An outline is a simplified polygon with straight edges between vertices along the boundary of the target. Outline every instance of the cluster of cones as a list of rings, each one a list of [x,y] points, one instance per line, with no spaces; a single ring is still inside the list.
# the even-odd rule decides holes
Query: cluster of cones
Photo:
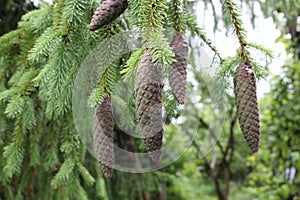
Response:
[[[162,104],[163,77],[162,70],[162,66],[153,64],[149,51],[150,50],[145,50],[142,56],[141,56],[136,75],[135,91],[136,111],[140,128],[140,132],[142,136],[150,158],[156,163],[160,161],[162,145],[163,133]],[[106,178],[111,178],[112,174],[112,167],[114,162],[113,139],[113,115],[110,97],[105,97],[103,103],[97,107],[95,119],[94,136],[93,140],[94,144],[95,154],[101,165],[103,173]],[[175,60],[170,67],[169,72],[169,80],[174,96],[180,104],[184,103],[186,88],[188,44],[181,34],[177,33],[174,37],[171,43],[171,46],[175,55]]]
[[[162,92],[163,88],[162,77],[162,67],[154,65],[148,50],[145,51],[140,60],[136,76],[135,92],[136,108],[136,112],[138,117],[138,121],[140,125],[140,131],[150,157],[155,162],[160,162],[163,134],[162,105]],[[112,178],[112,167],[114,162],[113,139],[113,116],[110,97],[106,97],[102,103],[102,104],[97,107],[94,126],[94,135],[93,139],[95,152],[97,158],[100,162],[104,176],[107,178]],[[188,45],[180,33],[179,33],[172,39],[171,46],[174,52],[176,62],[172,63],[169,72],[169,80],[174,96],[180,104],[184,103],[186,88]],[[92,18],[89,28],[92,31],[96,30],[108,24],[115,19],[125,11],[128,5],[127,0],[105,0],[96,10]]]
[[[93,144],[96,157],[99,161],[101,166],[104,177],[108,179],[112,177],[113,172],[114,156],[113,131],[113,114],[111,100],[109,97],[105,97],[102,103],[98,106],[96,110],[93,134]],[[119,16],[125,11],[128,5],[127,0],[106,0],[101,3],[94,13],[89,27],[90,31],[94,31],[110,23]]]
[[[141,133],[149,155],[154,162],[160,162],[163,136],[162,101],[163,80],[162,67],[153,63],[148,49],[146,49],[141,57],[136,74],[135,92],[136,110]],[[256,80],[250,63],[246,62],[239,65],[236,70],[234,77],[234,91],[237,108],[237,112],[241,129],[252,152],[257,152],[259,148],[260,128],[258,107],[256,93]],[[94,130],[94,143],[95,153],[102,167],[103,173],[106,178],[111,178],[112,174],[112,167],[114,162],[113,141],[113,117],[110,97],[106,97],[101,105],[99,105],[96,111],[96,120]],[[171,47],[175,55],[175,60],[170,67],[168,76],[170,85],[174,96],[179,104],[184,104],[186,93],[187,71],[188,44],[180,32],[172,38]],[[97,8],[92,18],[89,29],[93,31],[106,25],[115,19],[125,11],[128,5],[127,0],[106,0]]]
[[[148,152],[151,158],[155,162],[159,162],[161,156],[161,152],[163,135],[162,106],[162,93],[163,87],[162,78],[163,80],[162,71],[162,66],[156,65],[153,63],[148,49],[145,51],[140,60],[137,71],[135,89],[135,95],[137,114],[140,126],[140,131],[143,138]],[[170,67],[169,72],[169,82],[175,97],[180,104],[184,103],[186,91],[187,66],[188,48],[188,44],[181,34],[177,33],[174,37],[171,43],[171,47],[175,55],[175,60]]]

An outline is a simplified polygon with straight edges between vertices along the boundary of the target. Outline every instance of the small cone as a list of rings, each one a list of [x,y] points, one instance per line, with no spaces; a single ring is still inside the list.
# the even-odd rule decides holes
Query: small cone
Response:
[[[90,30],[93,31],[101,27],[110,23],[111,22],[123,13],[126,9],[128,5],[128,4],[127,0],[107,0],[103,2],[102,2],[99,7],[95,11],[90,24],[89,27]]]
[[[138,120],[140,125],[141,133],[149,155],[154,162],[159,162],[161,153],[163,133],[162,106],[162,66],[155,66],[152,62],[148,51],[147,49],[142,56],[137,70],[135,88],[135,96],[137,107],[136,105]]]
[[[237,68],[234,77],[234,91],[237,108],[237,114],[239,119],[239,123],[242,131],[247,142],[250,148],[253,153],[257,152],[259,150],[260,130],[260,123],[258,105],[256,93],[256,81],[254,73],[250,64],[241,63]]]
[[[187,68],[188,48],[188,44],[187,42],[180,33],[177,33],[174,37],[171,43],[171,46],[175,54],[175,58],[176,62],[173,62],[169,70],[169,82],[172,89],[172,91],[179,104],[184,104],[186,92],[187,72]]]
[[[111,178],[112,176],[113,171],[112,167],[114,163],[114,152],[113,147],[114,149],[113,140],[113,121],[112,106],[109,98],[105,96],[103,103],[99,106],[97,107],[94,126],[94,136],[93,134],[94,149],[96,156],[96,157],[99,161],[105,178]]]

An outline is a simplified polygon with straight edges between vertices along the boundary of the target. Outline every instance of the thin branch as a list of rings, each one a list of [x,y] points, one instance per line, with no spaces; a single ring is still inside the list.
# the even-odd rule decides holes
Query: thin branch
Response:
[[[230,155],[229,153],[229,157],[227,161],[229,163],[230,163],[232,159],[234,150],[234,127],[236,123],[237,119],[237,114],[235,114],[231,121],[230,126],[230,134],[229,143],[231,150]]]
[[[150,17],[150,30],[153,31],[154,27],[153,20],[154,22],[154,9],[155,7],[154,0],[151,1]]]
[[[218,25],[218,23],[216,11],[214,4],[212,0],[209,0],[213,13],[214,19],[215,26],[214,24],[215,30]]]
[[[224,192],[223,194],[225,195],[223,196],[227,198],[229,193],[230,185],[230,170],[229,166],[226,166],[224,170],[225,187]]]
[[[223,153],[222,159],[221,163],[226,164],[230,163],[231,159],[232,160],[234,149],[234,126],[236,122],[237,118],[237,114],[235,114],[232,118],[230,122],[230,128],[229,133],[230,133],[225,150]],[[228,153],[230,149],[230,152],[228,160],[226,160],[226,158],[228,154]]]
[[[242,21],[240,18],[240,14],[236,4],[232,1],[234,0],[225,0],[225,4],[228,11],[231,17],[232,22],[234,26],[235,32],[240,44],[241,52],[241,58],[246,62],[250,62],[249,54],[246,48],[247,43],[245,39],[246,32],[242,25],[243,25]]]
[[[188,113],[190,114],[196,118],[204,128],[208,129],[209,132],[211,136],[212,136],[216,143],[223,155],[225,152],[222,145],[221,144],[217,137],[215,133],[203,119],[197,115],[190,112]],[[195,106],[194,108],[196,109]]]
[[[179,18],[180,20],[178,13],[178,4],[177,0],[173,0],[174,13],[175,23],[175,30],[179,32],[180,32],[180,25]]]
[[[234,126],[237,120],[237,114],[235,114],[232,118],[230,122],[230,131],[229,129],[230,135],[228,141],[228,143],[225,152],[226,154],[223,155],[223,159],[222,162],[225,162],[224,176],[225,178],[225,196],[228,196],[230,184],[229,185],[230,177],[230,163],[232,160],[234,149]],[[229,151],[230,150],[229,158],[226,160],[227,155]]]
[[[207,38],[205,33],[199,26],[197,22],[194,18],[194,16],[189,14],[190,13],[186,13],[187,17],[186,22],[187,26],[192,33],[192,35],[198,35],[203,41],[217,56],[220,60],[221,63],[224,59],[222,59],[222,58],[216,47],[212,44],[211,40]]]
[[[199,153],[204,161],[207,168],[208,166],[209,170],[210,168],[209,162],[203,154],[200,147],[195,141],[193,137],[189,132],[190,131],[186,131],[186,133],[192,141],[192,144]]]
[[[223,60],[224,60],[221,56],[219,52],[216,47],[212,44],[211,40],[207,38],[205,32],[201,30],[202,31],[200,31],[197,33],[198,35],[208,46],[217,56],[220,60],[221,63]]]

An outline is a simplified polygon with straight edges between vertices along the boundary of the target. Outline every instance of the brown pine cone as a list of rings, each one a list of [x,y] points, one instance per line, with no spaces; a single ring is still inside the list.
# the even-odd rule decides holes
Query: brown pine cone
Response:
[[[259,150],[260,130],[260,123],[258,105],[256,93],[256,80],[254,72],[253,72],[251,64],[241,63],[237,68],[234,77],[234,91],[237,108],[237,114],[239,119],[239,123],[242,131],[247,142],[250,148],[253,153],[257,152]]]
[[[172,91],[179,104],[184,104],[186,92],[187,72],[188,47],[188,43],[179,32],[174,37],[171,43],[171,46],[175,54],[175,58],[176,62],[173,62],[169,70],[169,82],[172,89]]]
[[[105,178],[111,178],[112,176],[113,171],[112,167],[114,163],[114,155],[113,132],[113,120],[112,107],[111,102],[109,97],[105,97],[104,100],[101,105],[98,106],[96,112],[93,137],[94,149],[96,156],[99,161]]]
[[[162,91],[163,87],[162,80],[162,67],[153,64],[148,50],[146,50],[142,56],[138,66],[136,77],[135,90],[136,107],[137,111],[138,120],[140,125],[140,131],[147,149],[149,155],[154,162],[159,162],[161,153],[163,133],[162,106]]]
[[[127,0],[107,0],[103,2],[102,2],[99,7],[95,11],[90,24],[89,27],[90,30],[93,31],[101,27],[110,23],[111,22],[123,13],[126,9],[128,5],[128,4]]]

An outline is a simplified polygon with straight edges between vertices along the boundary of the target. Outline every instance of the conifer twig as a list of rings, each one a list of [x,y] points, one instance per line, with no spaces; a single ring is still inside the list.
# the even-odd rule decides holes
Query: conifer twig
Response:
[[[179,23],[180,18],[178,14],[178,4],[177,0],[173,0],[172,2],[173,2],[174,11],[175,25],[175,30],[179,32],[180,32],[180,24],[179,26],[180,22]]]
[[[205,33],[203,31],[199,31],[198,36],[199,34],[199,36],[208,46],[215,54],[220,60],[222,63],[223,59],[220,54],[216,47],[212,44],[211,40],[207,38]]]
[[[154,29],[154,23],[153,25],[154,17],[154,6],[155,8],[154,0],[151,1],[150,17],[150,31],[152,32]]]
[[[247,43],[245,38],[246,36],[246,30],[242,27],[243,23],[241,19],[240,18],[241,15],[239,10],[236,4],[231,0],[225,0],[225,5],[231,17],[232,22],[234,27],[237,38],[238,38],[241,50],[241,57],[242,61],[246,62],[250,62],[250,59],[248,50],[246,49]]]

